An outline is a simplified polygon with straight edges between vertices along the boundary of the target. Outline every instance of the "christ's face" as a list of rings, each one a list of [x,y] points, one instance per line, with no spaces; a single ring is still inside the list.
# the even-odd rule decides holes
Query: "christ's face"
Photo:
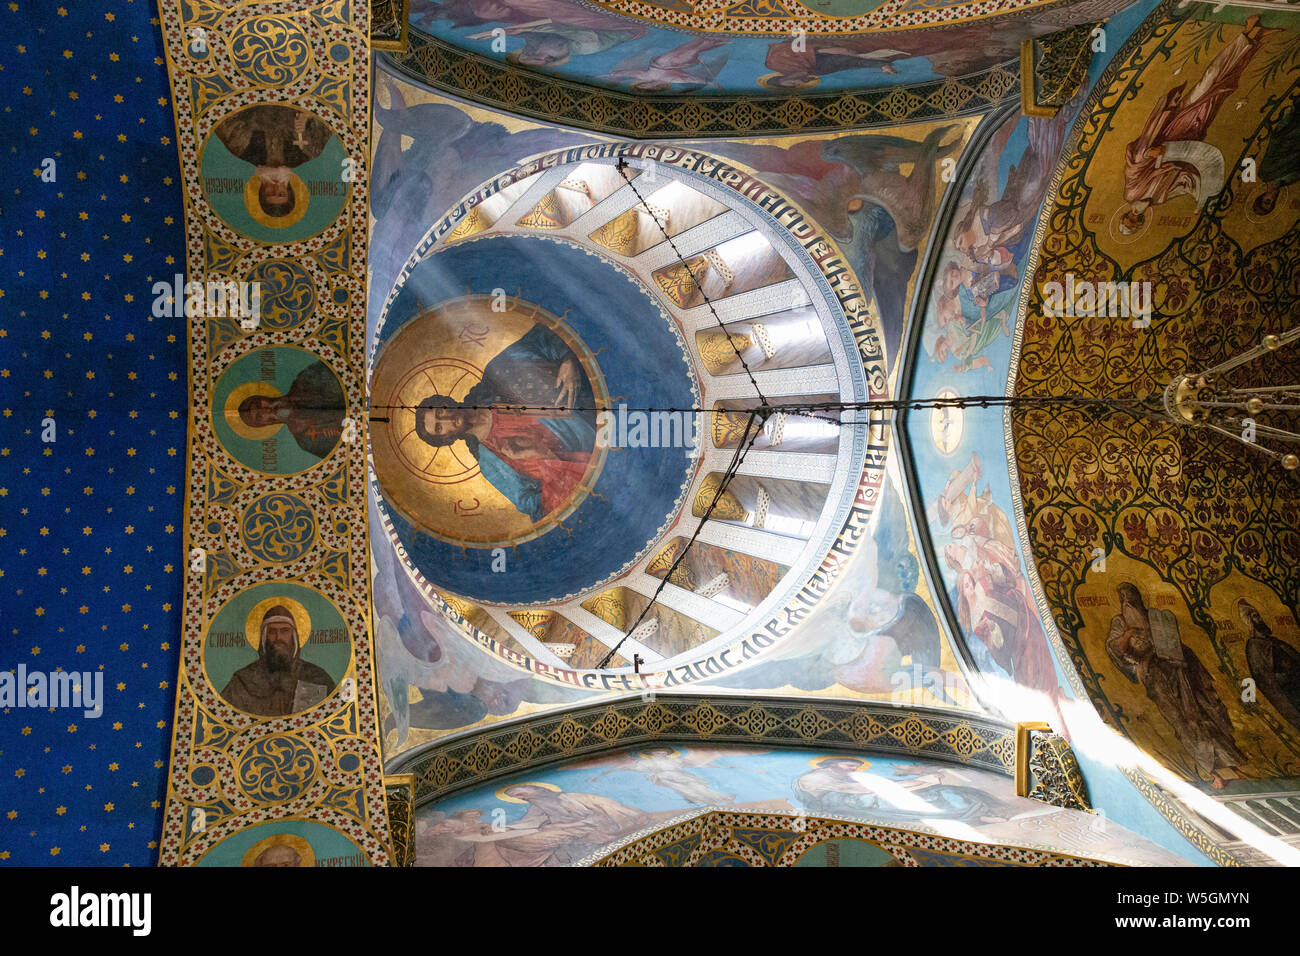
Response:
[[[467,410],[443,407],[425,410],[424,415],[424,423],[427,431],[436,436],[458,437],[466,432],[469,422],[469,415]]]

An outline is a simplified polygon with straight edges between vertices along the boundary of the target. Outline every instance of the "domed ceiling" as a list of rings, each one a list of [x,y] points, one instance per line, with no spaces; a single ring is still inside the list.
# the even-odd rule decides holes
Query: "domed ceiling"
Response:
[[[374,526],[389,538],[374,550],[376,639],[385,681],[385,744],[390,756],[494,720],[590,699],[590,694],[676,688],[869,698],[986,710],[1080,734],[1088,779],[1127,788],[1085,702],[1091,697],[1044,609],[1038,576],[1044,555],[1019,522],[1024,485],[1044,476],[1017,464],[1004,410],[977,407],[900,411],[894,419],[903,440],[877,443],[864,418],[849,430],[813,420],[770,421],[698,539],[687,547],[760,393],[771,402],[853,401],[894,388],[914,398],[998,396],[1041,327],[1035,312],[1020,310],[1038,239],[1033,225],[1061,182],[1052,178],[1069,136],[1090,116],[1081,93],[1053,110],[1004,104],[977,123],[959,115],[884,131],[794,134],[631,146],[490,111],[398,81],[392,74],[433,59],[416,41],[410,59],[395,58],[378,81],[373,287],[394,292],[372,297],[372,397],[394,355],[410,369],[422,361],[402,344],[407,334],[459,339],[471,316],[498,290],[531,321],[558,331],[553,363],[574,356],[595,401],[598,374],[614,406],[626,395],[623,369],[675,327],[687,349],[686,379],[707,412],[681,501],[636,492],[645,513],[598,536],[587,522],[624,520],[602,481],[610,462],[573,480],[577,495],[524,519],[506,495],[496,502],[522,533],[449,534],[459,501],[442,492],[443,523],[422,530],[375,449]],[[1154,803],[1124,809],[1137,828],[1162,834],[1221,862],[1215,836],[1195,832],[1143,779],[1128,780]],[[584,301],[576,282],[551,295],[544,281],[571,252],[582,284],[618,285],[620,305]],[[585,545],[542,571],[511,562],[573,535]],[[466,400],[492,358],[479,357],[468,377],[428,382],[428,393]],[[429,397],[416,390],[374,402],[373,415],[393,418]],[[619,312],[639,316],[648,341],[619,345]],[[1109,59],[1146,10],[1108,23]],[[451,456],[477,480],[490,482],[467,443]],[[832,278],[836,271],[864,284],[860,303]],[[409,421],[399,439],[433,460]],[[1279,46],[1267,59],[1278,83],[1288,55]],[[529,331],[520,324],[492,348],[509,348]],[[1110,167],[1096,182],[1120,182],[1122,174]],[[865,368],[866,392],[853,380],[853,368]],[[458,581],[455,561],[476,568]]]
[[[372,456],[381,526],[415,585],[492,639],[499,652],[572,668],[627,667],[635,654],[653,672],[696,657],[755,627],[790,599],[822,560],[856,493],[867,433],[808,415],[777,413],[763,421],[748,414],[764,402],[862,401],[871,394],[851,324],[815,261],[761,209],[718,183],[726,168],[711,160],[711,177],[636,155],[620,160],[622,149],[548,158],[543,172],[508,171],[475,191],[486,199],[430,228],[400,273],[376,326],[371,363]],[[724,491],[721,482],[748,427],[758,437]]]
[[[203,744],[233,762],[274,752],[369,776],[355,819],[381,820],[385,793],[373,763],[477,726],[629,691],[702,688],[697,716],[731,692],[777,696],[1016,711],[966,686],[989,674],[1026,695],[1034,716],[1101,715],[1132,743],[1268,832],[1293,834],[1300,769],[1296,688],[1297,485],[1244,444],[1132,415],[928,409],[896,417],[897,431],[772,414],[724,494],[721,482],[757,404],[859,402],[891,395],[999,394],[1008,380],[1020,397],[1153,398],[1185,367],[1207,366],[1295,324],[1297,18],[1284,10],[1164,4],[1095,87],[1053,116],[1022,115],[1014,106],[1019,39],[1117,11],[1120,2],[951,4],[770,2],[711,6],[626,0],[413,0],[411,50],[369,60],[363,8],[321,6],[348,26],[264,6],[166,3],[162,40],[136,11],[140,48],[119,58],[68,15],[37,28],[74,62],[54,96],[113,81],[127,93],[117,135],[170,187],[184,182],[191,272],[283,281],[261,332],[201,317],[111,310],[121,342],[76,386],[76,359],[39,373],[50,333],[13,326],[12,388],[43,394],[143,396],[144,363],[171,358],[177,386],[188,349],[191,404],[164,382],[141,409],[164,423],[190,417],[190,455],[148,456],[121,446],[114,414],[67,428],[118,479],[122,581],[111,582],[113,614],[131,614],[162,652],[122,641],[123,662],[181,673],[172,722],[168,680],[129,690],[134,744],[103,771],[78,770],[96,794],[131,777],[115,817],[93,845],[44,782],[64,760],[26,728],[2,749],[18,762],[16,858],[152,863],[166,797],[165,856],[214,820],[229,833],[245,824],[203,794],[251,780],[195,764],[197,727],[239,731]],[[222,370],[296,380],[301,359],[234,366],[255,350],[281,358],[310,348],[341,373],[352,420],[369,385],[369,447],[336,438],[304,472],[288,457],[244,462],[210,408]],[[295,626],[313,655],[337,656],[337,722],[222,710],[202,679],[225,645],[258,646],[221,615],[312,588],[336,610]],[[223,116],[288,100],[334,132],[320,170],[375,148],[366,184],[312,190],[305,219],[227,220],[251,195],[210,181],[235,178],[214,127]],[[7,586],[40,622],[15,623],[36,659],[106,606],[53,595],[85,566],[48,564],[45,540],[92,533],[76,507],[66,528],[40,503],[8,517]],[[1047,312],[1047,282],[1151,282],[1151,326]],[[1113,788],[1114,817],[1190,857],[1223,837],[1191,834],[1155,789],[1138,787],[1164,813]],[[157,227],[110,287],[128,304],[148,285],[139,266],[181,259],[186,236]],[[291,65],[268,47],[230,54],[231,31],[275,19],[305,38]],[[65,218],[31,212],[32,254],[14,249],[29,277],[58,267]],[[103,474],[59,467],[53,494],[104,497]],[[89,114],[65,101],[38,134],[54,146]],[[288,813],[282,794],[231,789],[250,816]],[[1260,363],[1257,380],[1295,387],[1294,350]],[[155,194],[153,221],[172,227],[181,215],[176,189]],[[1110,56],[1155,3],[1111,20]],[[49,97],[23,44],[5,63]],[[428,81],[457,73],[454,96],[402,84],[396,72]],[[199,22],[223,36],[210,62],[190,42]],[[177,544],[200,545],[198,566],[157,557]],[[316,534],[294,509],[258,511],[303,495]],[[613,143],[621,136],[689,135],[691,142]],[[342,818],[317,792],[296,805]],[[693,411],[691,422],[620,417],[647,414]],[[1079,752],[1090,786],[1110,778]],[[310,120],[293,131],[301,149],[315,138]],[[157,558],[174,585],[139,570]],[[386,855],[378,822],[365,852]],[[78,732],[113,749],[91,722]]]
[[[677,428],[678,453],[651,447],[615,449],[619,434],[602,435],[596,409],[609,409],[612,395],[631,408],[693,409],[700,398],[684,340],[645,286],[614,264],[567,242],[544,237],[478,236],[425,259],[412,271],[382,325],[370,407],[389,418],[383,437],[374,442],[375,467],[397,535],[413,563],[439,584],[474,600],[502,604],[565,600],[621,572],[642,555],[679,508],[692,474],[691,455],[698,442],[681,427],[694,425],[693,413],[663,412],[663,422]],[[602,290],[602,301],[575,308],[574,287]],[[473,408],[503,404],[545,408],[534,415]],[[443,397],[471,407],[439,411],[432,403]],[[510,298],[499,284],[506,275],[515,286]],[[431,427],[418,420],[421,415],[436,419]]]

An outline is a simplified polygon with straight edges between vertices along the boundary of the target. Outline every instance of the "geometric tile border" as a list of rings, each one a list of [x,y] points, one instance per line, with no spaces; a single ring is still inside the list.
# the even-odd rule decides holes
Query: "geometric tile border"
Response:
[[[893,855],[899,866],[916,867],[926,865],[989,866],[1104,867],[1125,865],[1043,849],[980,843],[866,823],[778,813],[757,813],[707,808],[653,830],[632,835],[579,862],[579,866],[625,866],[684,867],[713,865],[716,856],[725,855],[732,866],[739,860],[753,867],[791,866],[809,849],[829,839],[855,839],[870,842]]]
[[[402,755],[390,763],[389,772],[414,775],[416,806],[509,774],[577,757],[651,741],[734,743],[923,756],[1015,776],[1015,726],[981,715],[892,706],[886,703],[856,703],[806,699],[680,695],[660,692],[533,716],[449,737]]]

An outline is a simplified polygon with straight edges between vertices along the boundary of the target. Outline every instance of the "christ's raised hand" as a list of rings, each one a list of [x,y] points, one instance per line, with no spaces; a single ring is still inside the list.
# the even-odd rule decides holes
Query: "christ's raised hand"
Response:
[[[571,409],[578,394],[580,381],[578,363],[571,355],[560,365],[555,382],[558,391],[555,403],[559,406]]]

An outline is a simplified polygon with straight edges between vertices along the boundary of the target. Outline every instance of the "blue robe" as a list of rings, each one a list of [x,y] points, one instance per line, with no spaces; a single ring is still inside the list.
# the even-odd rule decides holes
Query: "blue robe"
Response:
[[[513,404],[549,406],[555,404],[557,390],[554,384],[559,365],[575,354],[553,330],[536,323],[528,332],[488,362],[482,380],[470,389],[463,402],[468,405]],[[521,512],[535,522],[545,517],[540,481],[515,469],[475,439],[467,438],[467,446],[478,462],[483,476]],[[584,372],[573,406],[586,410],[552,415],[538,413],[538,420],[556,436],[567,450],[591,452],[595,447],[596,430],[593,392]]]

